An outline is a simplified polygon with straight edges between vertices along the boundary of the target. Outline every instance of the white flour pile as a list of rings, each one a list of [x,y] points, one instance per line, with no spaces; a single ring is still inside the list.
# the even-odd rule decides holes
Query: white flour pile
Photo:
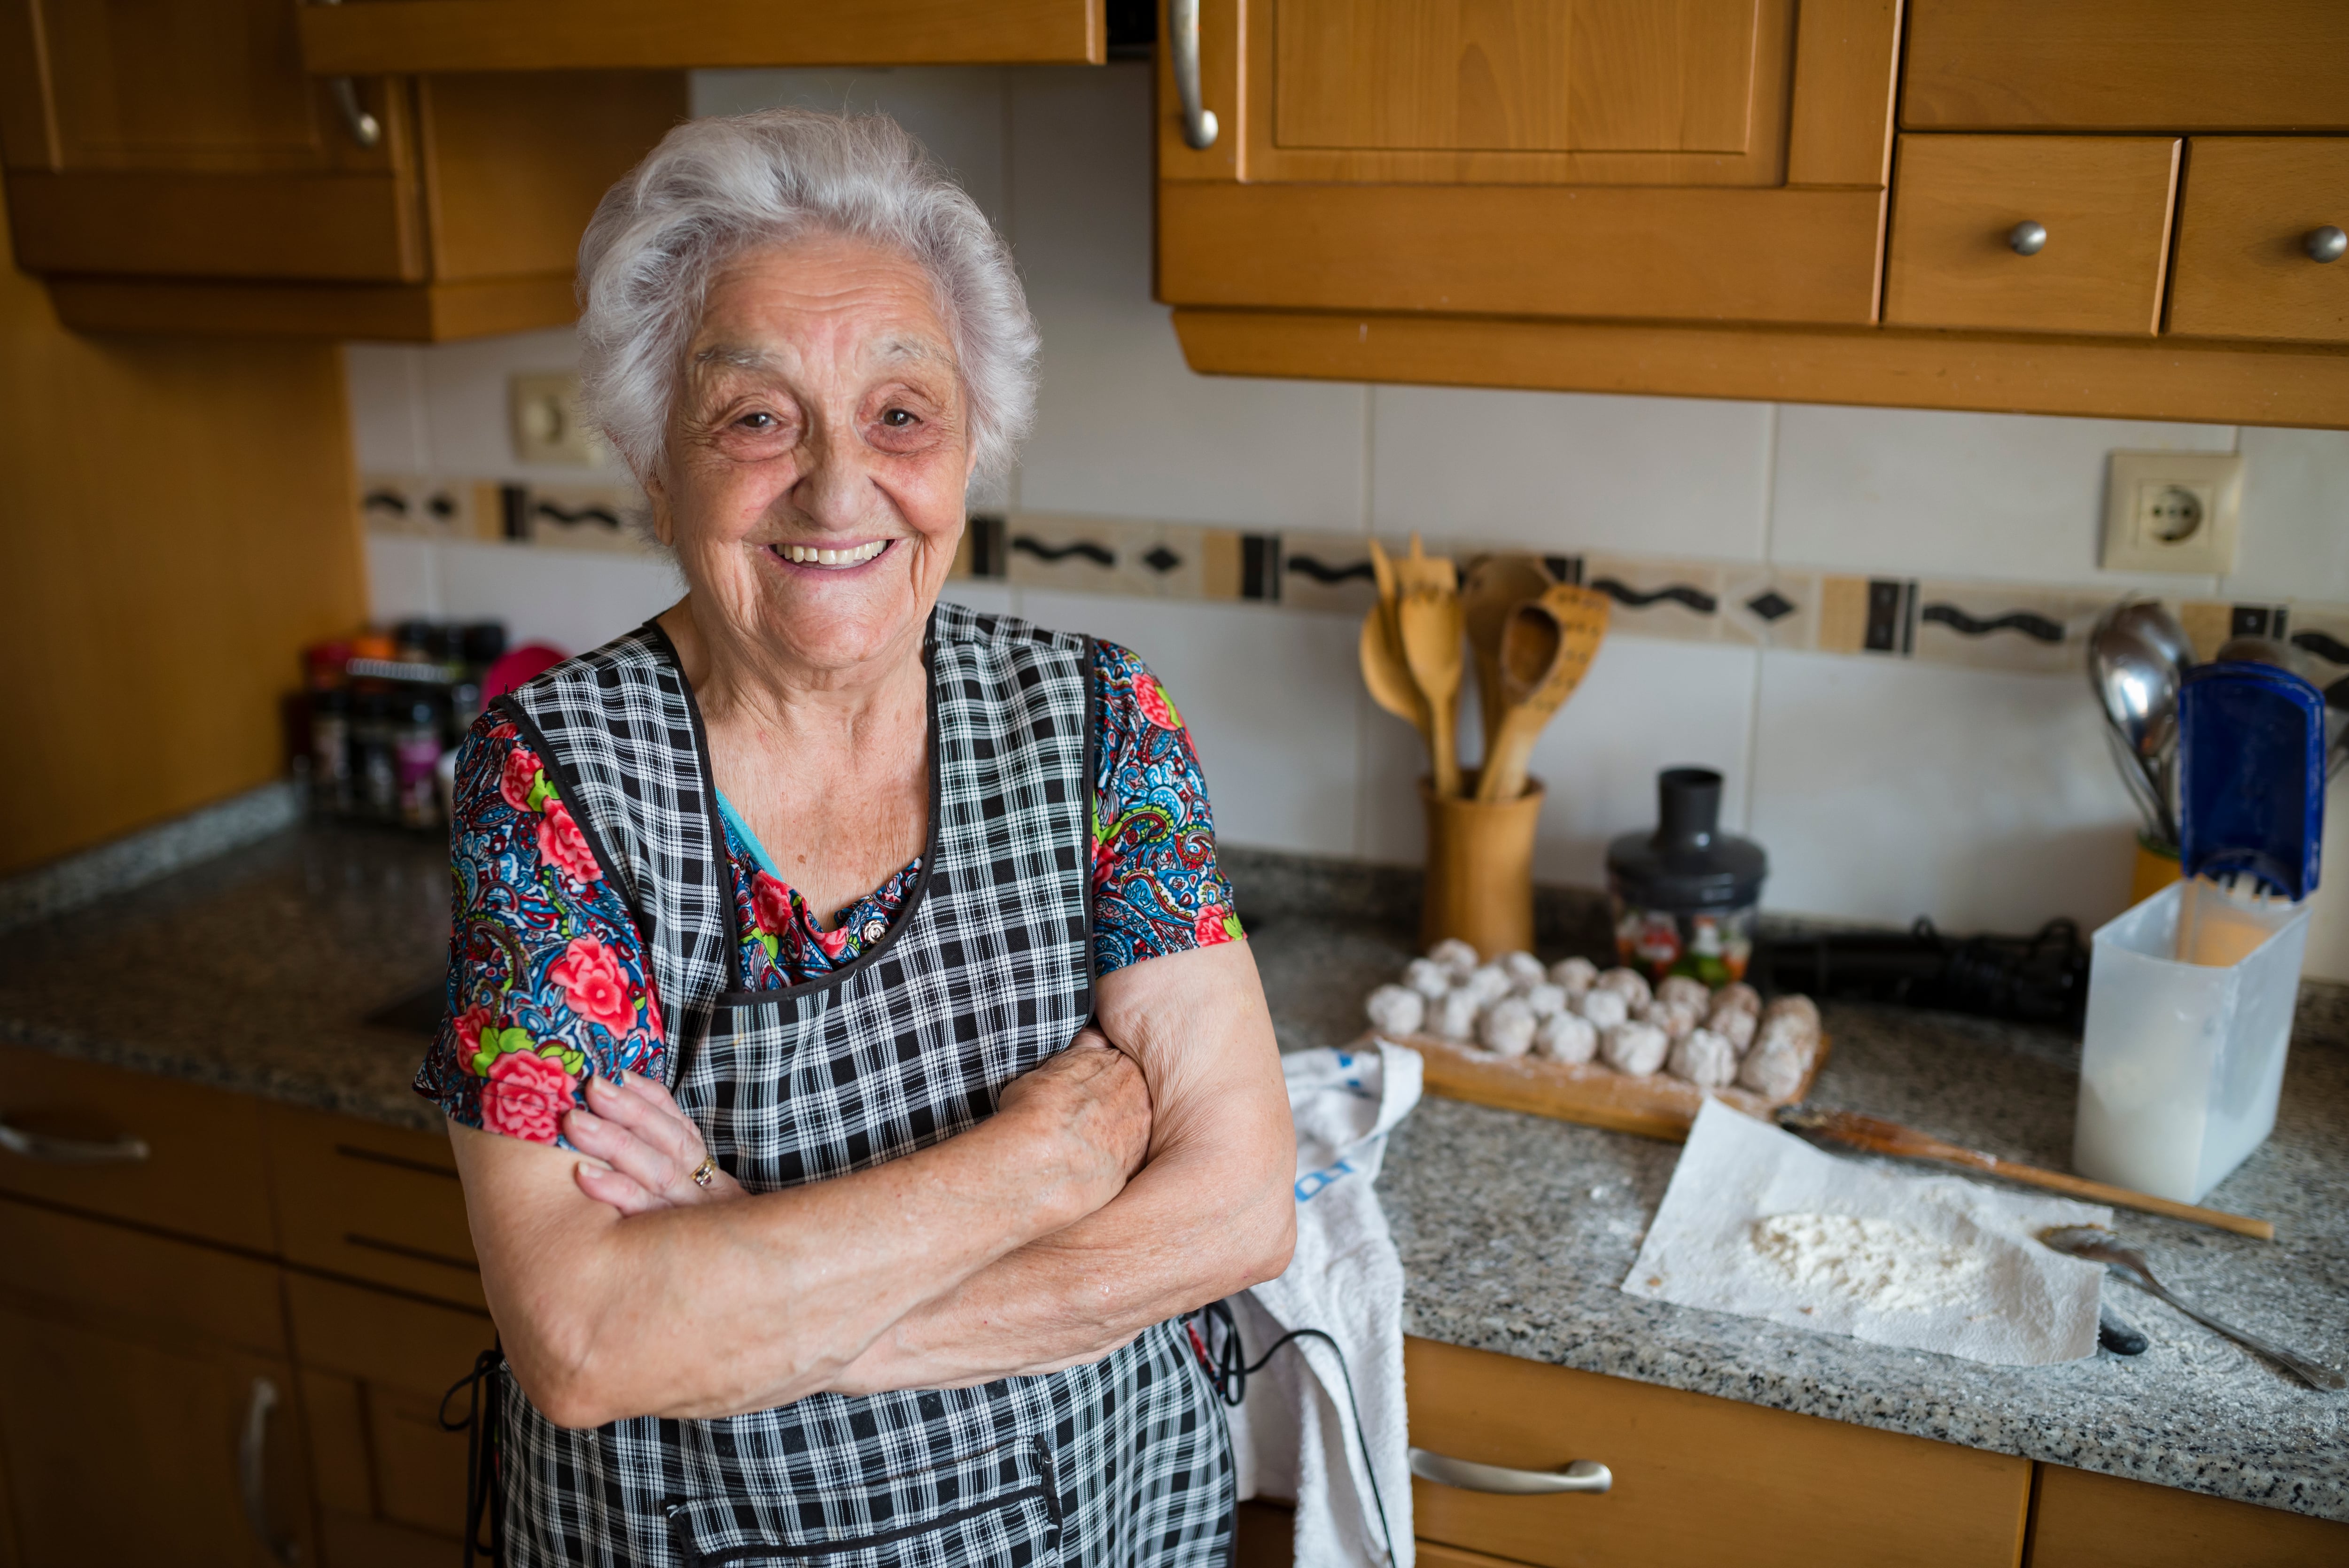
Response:
[[[2007,1365],[2045,1365],[2094,1354],[2103,1267],[2054,1253],[2034,1240],[2041,1228],[2067,1224],[2109,1224],[2112,1211],[2062,1199],[2023,1195],[1951,1177],[1925,1178],[1831,1155],[1712,1099],[1702,1106],[1664,1197],[1621,1289],[1633,1295],[1890,1345]]]
[[[1774,1215],[1754,1222],[1750,1233],[1754,1252],[1804,1293],[1832,1292],[1879,1311],[1921,1311],[1966,1300],[1976,1289],[1989,1260],[1980,1248],[1945,1243],[1902,1224],[1880,1219],[1819,1213]]]

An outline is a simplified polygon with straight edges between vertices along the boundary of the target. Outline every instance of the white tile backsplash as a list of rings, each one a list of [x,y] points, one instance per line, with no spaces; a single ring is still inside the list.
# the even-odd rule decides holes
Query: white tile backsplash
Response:
[[[1901,661],[1778,651],[1762,655],[1751,820],[1773,863],[1764,904],[1776,911],[1905,924],[1922,913],[1949,930],[2028,932],[2054,915],[2070,915],[2088,929],[2126,907],[2137,819],[2105,748],[2098,715],[2085,682]]]
[[[1030,590],[1019,593],[1019,614],[1046,625],[1104,637],[1128,646],[1158,676],[1187,724],[1208,782],[1219,836],[1236,843],[1344,857],[1355,852],[1355,794],[1359,707],[1351,699],[1357,677],[1355,627],[1338,616],[1283,614],[1260,607],[1185,604]]]
[[[1902,409],[1788,406],[1780,411],[1770,527],[1774,560],[1872,574],[1972,576],[2060,583],[2110,583],[2116,591],[2133,581],[2181,591],[2209,592],[2212,579],[2155,575],[2132,579],[2098,569],[2107,454],[2114,449],[2230,450],[2236,434],[2233,427]]]
[[[2130,582],[2096,570],[2107,452],[2116,449],[2230,449],[2231,427],[1199,377],[1190,374],[1151,286],[1151,114],[1146,67],[1111,67],[698,72],[693,101],[702,113],[783,102],[888,110],[912,128],[1005,224],[1045,340],[1038,426],[1007,501],[1025,511],[1284,530],[1519,541],[1553,551],[1755,563],[1738,582],[1776,568],[2119,589]],[[1537,854],[1542,878],[1596,886],[1608,839],[1651,824],[1656,769],[1694,761],[1728,775],[1724,818],[1771,851],[1770,908],[1892,923],[1927,913],[1948,929],[2026,931],[2059,913],[2094,924],[2125,899],[2134,823],[2082,680],[2068,674],[2018,674],[1618,634],[1537,748],[1533,768],[1550,787]],[[1229,841],[1408,865],[1421,855],[1420,742],[1360,690],[1354,617],[1285,607],[1156,602],[960,582],[949,598],[1128,642],[1165,678],[1199,745]],[[372,536],[367,552],[378,614],[504,615],[519,637],[584,649],[657,612],[678,592],[660,560]],[[568,332],[423,348],[352,346],[347,361],[358,467],[378,472],[580,480],[580,470],[519,470],[506,448],[505,377],[572,363]],[[2241,568],[2230,581],[2140,579],[2177,593],[2349,600],[2349,434],[2243,429],[2247,475]],[[2349,979],[2349,851],[2335,843],[2308,971]]]
[[[2349,600],[2349,432],[2249,428],[2240,432],[2245,480],[2237,572],[2224,582],[2228,597],[2293,597],[2320,600]]]
[[[1418,529],[1429,537],[1516,542],[1548,552],[1617,551],[1758,561],[1764,555],[1772,405],[1651,397],[1392,387],[1373,389],[1371,510],[1376,531],[1390,537]]]

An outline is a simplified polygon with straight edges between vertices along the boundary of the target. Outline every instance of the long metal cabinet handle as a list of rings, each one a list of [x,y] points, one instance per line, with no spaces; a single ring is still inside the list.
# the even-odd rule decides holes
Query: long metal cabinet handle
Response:
[[[290,1564],[299,1561],[298,1542],[274,1535],[270,1528],[266,1490],[266,1448],[269,1419],[280,1398],[274,1383],[267,1377],[256,1377],[252,1384],[239,1449],[239,1471],[243,1506],[250,1532],[276,1562]]]
[[[378,119],[365,109],[359,99],[354,79],[347,75],[331,78],[329,89],[353,141],[360,148],[372,150],[380,144],[383,128]],[[337,5],[341,0],[315,0],[319,5]]]
[[[1204,150],[1215,144],[1220,129],[1217,117],[1203,106],[1200,75],[1198,0],[1168,0],[1169,38],[1173,69],[1181,107],[1184,141],[1193,150]]]
[[[1413,1447],[1408,1450],[1410,1473],[1424,1480],[1468,1491],[1506,1495],[1539,1495],[1571,1492],[1605,1493],[1612,1487],[1611,1470],[1605,1464],[1588,1460],[1574,1460],[1562,1472],[1518,1470],[1470,1461]]]
[[[129,1134],[105,1144],[34,1133],[0,1120],[0,1149],[18,1156],[47,1163],[68,1164],[132,1163],[148,1161],[152,1150],[142,1139]]]

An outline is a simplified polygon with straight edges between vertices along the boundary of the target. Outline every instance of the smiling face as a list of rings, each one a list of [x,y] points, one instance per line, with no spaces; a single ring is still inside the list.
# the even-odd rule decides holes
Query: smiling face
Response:
[[[926,274],[905,256],[852,239],[818,235],[743,254],[713,275],[671,412],[665,469],[647,480],[658,536],[673,547],[692,592],[695,624],[736,657],[782,661],[796,677],[825,683],[891,665],[915,652],[959,542],[973,459],[962,387],[948,332]]]

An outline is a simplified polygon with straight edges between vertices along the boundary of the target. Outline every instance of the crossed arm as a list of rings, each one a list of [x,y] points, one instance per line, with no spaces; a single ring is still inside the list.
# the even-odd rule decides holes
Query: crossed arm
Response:
[[[592,1160],[451,1124],[486,1290],[513,1369],[533,1399],[558,1425],[590,1426],[626,1416],[710,1417],[767,1408],[813,1394],[970,1384],[1096,1360],[1152,1324],[1276,1275],[1286,1265],[1294,1237],[1292,1132],[1268,1017],[1247,944],[1235,942],[1147,960],[1102,977],[1099,1028],[1008,1088],[996,1114],[962,1135],[852,1176],[753,1196],[721,1177],[705,1192],[688,1179],[702,1154],[698,1134],[656,1084],[595,1081],[588,1109],[565,1117],[565,1135]]]

